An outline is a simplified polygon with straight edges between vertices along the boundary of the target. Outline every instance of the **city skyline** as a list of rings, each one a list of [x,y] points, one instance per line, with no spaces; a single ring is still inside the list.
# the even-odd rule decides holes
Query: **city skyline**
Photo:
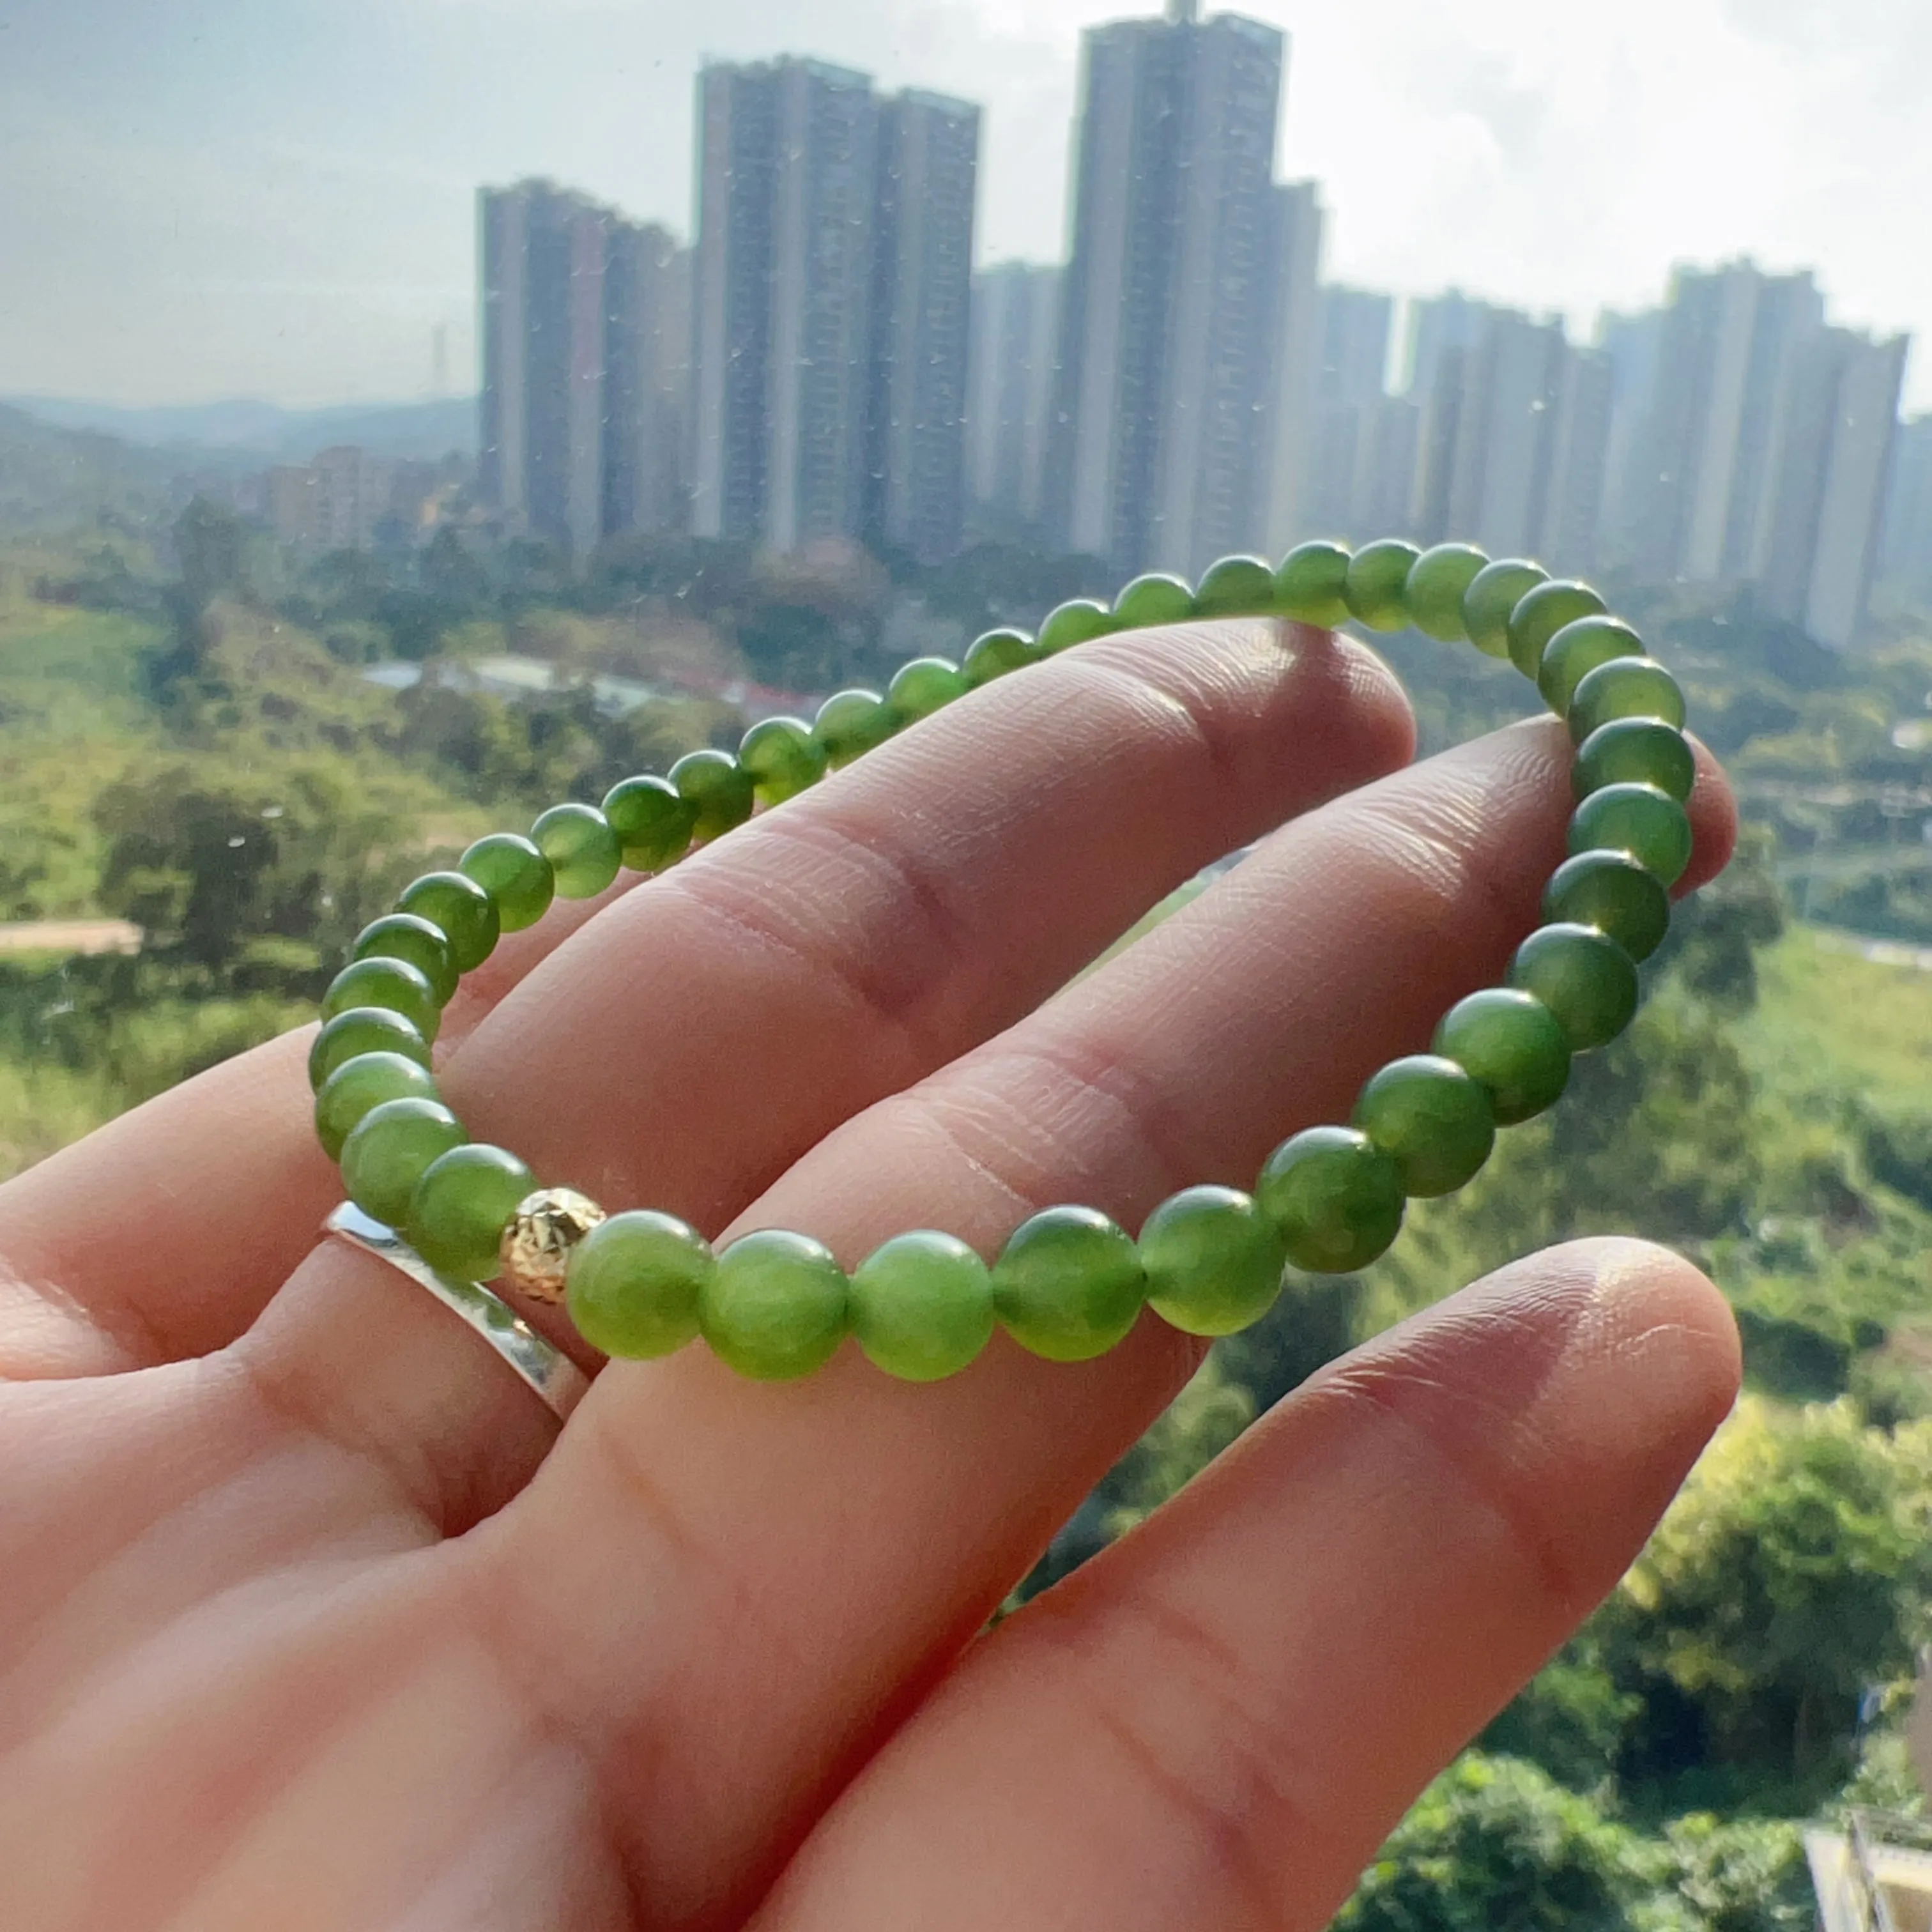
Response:
[[[1062,259],[1078,28],[1119,10],[1096,1],[843,0],[814,13],[808,48],[775,7],[727,0],[696,22],[582,1],[563,10],[508,0],[417,0],[389,9],[291,2],[272,24],[221,0],[167,22],[89,0],[16,0],[0,20],[0,246],[14,268],[0,297],[0,391],[153,403],[252,394],[291,405],[422,394],[442,326],[458,388],[475,362],[467,204],[476,181],[548,174],[686,236],[691,231],[691,81],[698,60],[808,51],[864,67],[884,88],[937,86],[987,107],[980,258]],[[1449,28],[1412,0],[1373,0],[1347,12],[1264,2],[1243,10],[1292,32],[1297,47],[1276,172],[1324,182],[1331,277],[1418,296],[1455,285],[1503,304],[1562,313],[1587,338],[1598,309],[1655,304],[1676,262],[1750,254],[1773,271],[1815,267],[1850,322],[1886,333],[1932,323],[1932,266],[1897,248],[1885,208],[1932,194],[1932,130],[1919,127],[1910,76],[1932,61],[1932,23],[1898,0],[1861,0],[1815,40],[1801,13],[1759,8],[1746,23],[1714,0],[1540,12],[1519,0],[1479,0]],[[1932,403],[1932,372],[1920,357],[1909,399]]]

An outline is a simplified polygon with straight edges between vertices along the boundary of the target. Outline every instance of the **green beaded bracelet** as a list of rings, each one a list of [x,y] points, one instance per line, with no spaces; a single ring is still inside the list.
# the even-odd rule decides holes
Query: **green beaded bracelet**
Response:
[[[742,1374],[776,1381],[812,1372],[850,1336],[880,1370],[918,1382],[964,1370],[1000,1328],[1027,1350],[1057,1362],[1090,1360],[1120,1344],[1148,1306],[1174,1328],[1204,1337],[1236,1332],[1269,1311],[1287,1263],[1314,1273],[1355,1272],[1384,1254],[1402,1228],[1407,1200],[1452,1192],[1480,1171],[1500,1129],[1534,1118],[1564,1091],[1574,1055],[1608,1045],[1631,1022],[1639,1000],[1637,964],[1660,944],[1691,849],[1687,802],[1696,776],[1680,687],[1593,589],[1456,543],[1424,551],[1393,538],[1352,552],[1330,542],[1302,544],[1276,568],[1250,556],[1223,559],[1193,588],[1166,574],[1138,578],[1107,605],[1076,601],[1050,614],[1037,637],[1006,628],[979,638],[958,664],[927,656],[904,666],[883,692],[848,689],[826,699],[812,722],[776,718],[752,728],[736,756],[709,750],[614,787],[599,808],[568,802],[542,814],[526,836],[498,833],[472,846],[456,870],[419,878],[358,939],[328,992],[310,1064],[318,1132],[358,1208],[392,1226],[432,1270],[466,1283],[496,1278],[536,1300],[565,1305],[585,1342],[614,1357],[667,1356],[699,1336]],[[1442,1019],[1430,1052],[1396,1060],[1366,1083],[1348,1126],[1306,1129],[1270,1155],[1252,1192],[1193,1186],[1156,1208],[1136,1238],[1091,1208],[1050,1208],[1016,1228],[990,1264],[953,1236],[925,1229],[894,1237],[847,1276],[823,1244],[800,1233],[764,1230],[718,1252],[698,1231],[662,1213],[605,1211],[569,1189],[542,1188],[514,1154],[469,1142],[429,1071],[430,1044],[458,979],[484,963],[502,934],[535,924],[556,898],[594,897],[625,870],[656,872],[980,687],[1080,644],[1132,629],[1239,615],[1425,634],[1510,659],[1571,728],[1576,797],[1566,857],[1544,894],[1545,925],[1523,941],[1503,986],[1464,998]]]

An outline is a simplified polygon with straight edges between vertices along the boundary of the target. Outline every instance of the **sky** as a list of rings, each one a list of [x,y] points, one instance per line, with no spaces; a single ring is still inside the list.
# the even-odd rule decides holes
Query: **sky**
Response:
[[[431,394],[440,328],[452,390],[474,380],[474,189],[541,172],[688,232],[694,76],[701,60],[804,52],[984,104],[979,250],[982,259],[1061,257],[1081,27],[1132,10],[1105,0],[0,0],[0,392],[148,405],[256,396],[293,408]],[[1768,268],[1816,268],[1838,321],[1928,338],[1910,380],[1914,405],[1931,409],[1932,7],[1926,0],[1258,0],[1245,9],[1291,34],[1280,166],[1324,183],[1330,278],[1410,295],[1463,290],[1569,318],[1586,340],[1600,310],[1661,300],[1672,264],[1751,255]]]

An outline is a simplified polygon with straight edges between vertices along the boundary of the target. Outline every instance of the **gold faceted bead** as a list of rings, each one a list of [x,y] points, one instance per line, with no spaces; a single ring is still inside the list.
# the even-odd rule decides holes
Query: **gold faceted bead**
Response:
[[[586,1196],[568,1188],[541,1190],[523,1200],[501,1239],[500,1253],[503,1280],[508,1286],[536,1300],[553,1304],[563,1300],[570,1254],[574,1247],[607,1218],[605,1210]]]

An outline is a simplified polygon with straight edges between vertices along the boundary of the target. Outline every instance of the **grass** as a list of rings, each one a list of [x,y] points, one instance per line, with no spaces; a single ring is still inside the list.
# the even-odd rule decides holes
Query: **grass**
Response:
[[[1759,956],[1762,994],[1758,1007],[1738,1028],[1738,1043],[1751,1070],[1764,1086],[1793,1094],[1850,1090],[1877,1102],[1932,1105],[1932,974],[1863,958],[1844,940],[1808,927],[1793,926],[1778,944]]]

